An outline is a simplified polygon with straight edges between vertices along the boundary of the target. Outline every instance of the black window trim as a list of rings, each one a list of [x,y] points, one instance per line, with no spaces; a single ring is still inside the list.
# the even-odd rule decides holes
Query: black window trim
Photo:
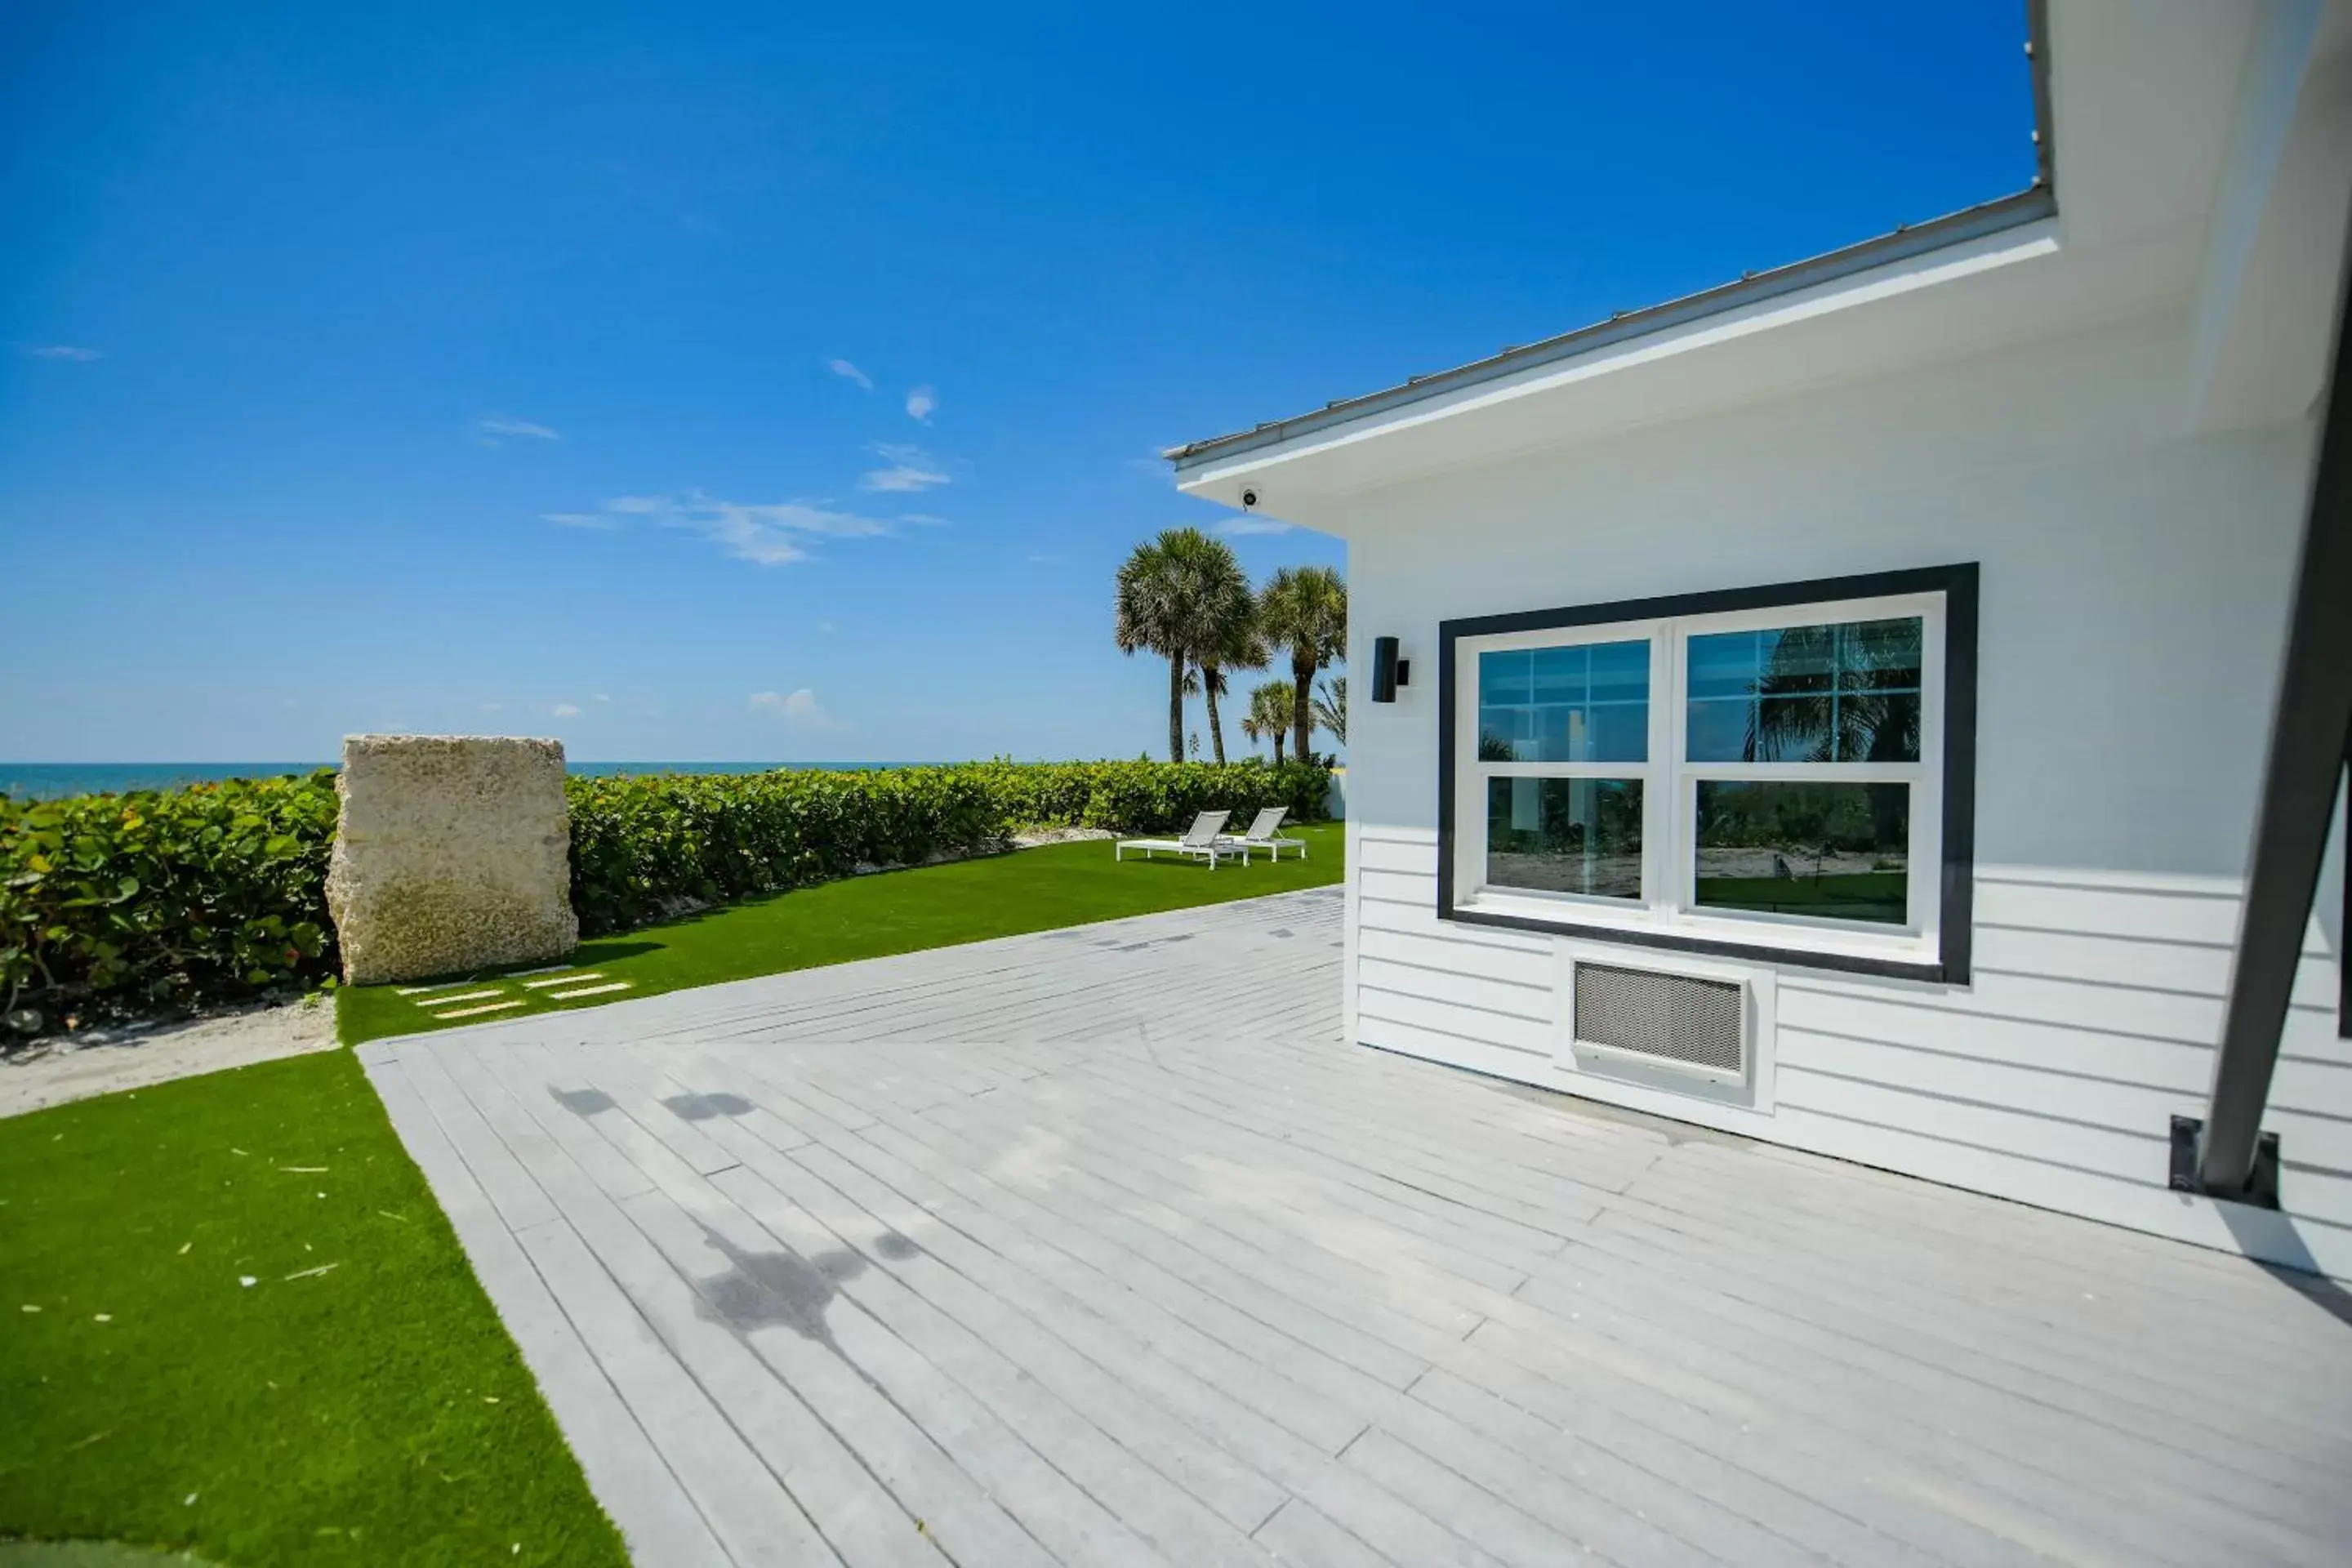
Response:
[[[1444,620],[1439,624],[1438,859],[1436,912],[1439,920],[1785,965],[1957,985],[1968,985],[1971,975],[1976,758],[1979,566],[1968,563],[1792,583]],[[1454,897],[1456,785],[1457,643],[1462,638],[1932,593],[1945,595],[1944,708],[1940,894],[1937,959],[1922,963],[1638,930],[1566,919],[1538,918],[1458,908]]]

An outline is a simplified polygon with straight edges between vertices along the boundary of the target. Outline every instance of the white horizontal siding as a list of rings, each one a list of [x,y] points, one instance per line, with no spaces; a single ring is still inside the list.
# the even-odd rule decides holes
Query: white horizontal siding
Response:
[[[1407,932],[1367,927],[1359,933],[1360,962],[1400,964],[1439,973],[1461,974],[1520,986],[1535,994],[1531,999],[1549,1008],[1555,983],[1548,943],[1533,947],[1504,946],[1449,940],[1442,931]]]
[[[2200,893],[2158,894],[2146,889],[2020,879],[1997,868],[1980,868],[1976,881],[1975,906],[1978,921],[1998,927],[2098,932],[2147,941],[2189,942],[2225,948],[2234,941],[2238,906],[2236,897]]]
[[[2231,955],[2229,947],[2063,931],[2042,927],[2003,927],[1980,920],[1976,926],[1974,966],[1979,973],[2052,978],[2073,984],[2096,984],[2163,994],[2220,998],[2226,994]]]
[[[1992,1152],[2069,1165],[2080,1170],[2162,1184],[2166,1173],[2165,1141],[2138,1125],[2088,1125],[2039,1110],[1981,1104],[1947,1095],[1905,1090],[1880,1079],[1865,1081],[1782,1064],[1779,1093],[1786,1106],[1968,1144]]]
[[[1395,1021],[1363,1018],[1360,1043],[1465,1068],[1489,1075],[1554,1087],[1549,1051],[1529,1052],[1477,1036],[1448,1030],[1433,1030]]]
[[[2292,1152],[2289,1171],[2321,1170],[2352,1173],[2352,1120],[2339,1115],[2318,1114],[2281,1103],[2274,1086],[2272,1104],[2266,1117],[2266,1124],[2282,1136],[2282,1148]]]
[[[1482,947],[1497,952],[1531,954],[1548,963],[1553,944],[1550,937],[1490,927],[1474,926],[1441,921],[1434,915],[1434,879],[1422,879],[1427,895],[1414,901],[1367,898],[1361,900],[1360,924],[1364,930],[1387,931],[1405,935],[1428,935],[1462,947]]]
[[[2137,985],[1979,968],[1965,990],[1920,985],[1915,993],[1966,1016],[1990,1018],[2020,1018],[2061,1024],[2073,1028],[2101,1029],[2208,1046],[2218,1038],[2223,1009],[2223,997]],[[2296,1010],[2332,1017],[2335,981],[2330,962],[2305,960],[2294,993]],[[1837,983],[1826,977],[1818,983],[1810,973],[1798,983],[1811,988],[1826,988]]]
[[[1797,969],[1780,972],[1774,1112],[1767,1115],[1559,1071],[1550,1056],[1557,997],[1551,938],[1455,925],[1436,920],[1434,835],[1366,826],[1353,875],[1361,895],[1349,939],[1357,961],[1355,996],[1360,1041],[2148,1230],[2352,1274],[2352,1044],[2335,1036],[2336,964],[2314,921],[2265,1125],[2282,1136],[2285,1216],[2234,1217],[2239,1235],[2210,1205],[2168,1193],[2169,1117],[2203,1113],[2239,917],[2235,888],[2216,879],[1987,867],[1977,881],[1976,973],[1969,987],[1942,987]]]
[[[2120,1032],[2083,1029],[2041,1019],[1970,1016],[1927,996],[1856,994],[1812,989],[1784,977],[1780,991],[1780,1026],[2040,1068],[2059,1061],[2087,1076],[2200,1093],[2210,1080],[2212,1052],[2207,1045]]]
[[[1433,846],[1368,836],[1361,837],[1359,858],[1354,863],[1360,869],[1399,872],[1413,875],[1433,875]]]
[[[1898,1089],[1912,1095],[2008,1110],[2022,1110],[2036,1122],[2049,1120],[2126,1131],[2132,1136],[2163,1146],[2171,1115],[2192,1113],[2202,1092],[2164,1088],[2035,1067],[2022,1067],[1970,1057],[1922,1051],[1885,1042],[1815,1034],[1781,1024],[1778,1037],[1783,1096],[1805,1104],[1805,1097],[1788,1086],[1787,1074],[1798,1071],[1827,1075],[1859,1085]],[[2034,1153],[2030,1131],[2013,1152]]]
[[[1436,984],[1423,972],[1408,976],[1367,962],[1362,966],[1357,999],[1360,1017],[1471,1035],[1518,1051],[1540,1055],[1552,1048],[1552,1024],[1548,1016],[1531,1015],[1523,1008],[1483,1005],[1513,1000],[1507,989],[1463,977],[1449,977]],[[1418,990],[1389,989],[1382,982],[1420,985]]]
[[[1420,873],[1365,869],[1352,873],[1360,887],[1360,895],[1364,900],[1428,905],[1434,889],[1434,870]]]

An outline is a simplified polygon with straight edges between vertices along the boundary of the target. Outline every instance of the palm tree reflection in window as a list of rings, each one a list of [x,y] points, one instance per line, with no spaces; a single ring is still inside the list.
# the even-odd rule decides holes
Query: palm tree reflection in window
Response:
[[[1904,782],[1834,782],[1836,763],[1916,763],[1921,749],[1921,621],[1910,617],[1692,637],[1688,752],[1692,762],[1822,763],[1822,782],[1704,781],[1698,785],[1697,900],[1701,905],[1900,924],[1906,919],[1910,786]]]
[[[1921,622],[1913,618],[1790,628],[1759,634],[1762,667],[1749,689],[1752,695],[1740,761],[1749,762],[1917,762],[1920,743]]]

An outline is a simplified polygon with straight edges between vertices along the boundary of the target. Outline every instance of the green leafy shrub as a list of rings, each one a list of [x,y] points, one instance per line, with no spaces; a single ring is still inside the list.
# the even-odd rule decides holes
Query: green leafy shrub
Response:
[[[0,1011],[37,1028],[55,1027],[69,1016],[152,1012],[317,984],[335,974],[339,961],[322,889],[339,808],[331,769],[308,775],[34,803],[0,795]],[[709,904],[849,875],[863,867],[905,865],[985,849],[1020,827],[1083,826],[1141,833],[1180,829],[1201,809],[1231,809],[1239,823],[1264,805],[1285,805],[1300,822],[1322,817],[1330,771],[1318,764],[1105,763],[1021,763],[1003,761],[866,771],[570,777],[572,900],[586,934],[616,932],[667,918],[687,903]]]
[[[847,875],[863,867],[903,865],[983,849],[1020,827],[1082,826],[1150,832],[1184,826],[1200,809],[1231,808],[1239,818],[1268,805],[1287,805],[1298,821],[1320,817],[1328,782],[1328,768],[1246,763],[1222,766],[1144,763],[1022,763],[997,762],[884,770],[570,778],[572,902],[585,934],[609,933],[661,920],[688,901],[708,904]]]
[[[0,796],[0,1000],[18,1028],[49,1026],[76,1012],[152,1011],[318,982],[337,969],[334,936],[324,909],[323,884],[338,806],[331,770],[305,776],[225,783],[35,803]]]
[[[586,934],[620,931],[660,919],[684,900],[709,903],[847,875],[862,865],[898,865],[978,847],[1002,831],[1003,820],[982,779],[970,768],[922,767],[854,773],[782,771],[754,774],[572,777],[567,782],[572,824],[572,904]]]

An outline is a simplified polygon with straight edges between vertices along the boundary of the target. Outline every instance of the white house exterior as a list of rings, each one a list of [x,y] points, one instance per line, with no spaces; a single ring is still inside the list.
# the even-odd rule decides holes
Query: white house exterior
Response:
[[[2233,983],[2250,984],[2240,936],[2324,427],[2352,181],[2352,5],[2055,0],[2026,16],[2038,59],[2045,175],[2031,192],[1931,226],[1348,404],[1171,452],[1183,489],[1346,538],[1351,597],[1346,1020],[1356,1042],[2340,1277],[2352,1277],[2352,1041],[2342,1035],[2343,805],[2338,797],[2260,1124],[2277,1138],[2276,1207],[2172,1190],[2174,1117],[2207,1118]],[[1410,671],[1391,702],[1372,701],[1374,638],[1393,637]]]

